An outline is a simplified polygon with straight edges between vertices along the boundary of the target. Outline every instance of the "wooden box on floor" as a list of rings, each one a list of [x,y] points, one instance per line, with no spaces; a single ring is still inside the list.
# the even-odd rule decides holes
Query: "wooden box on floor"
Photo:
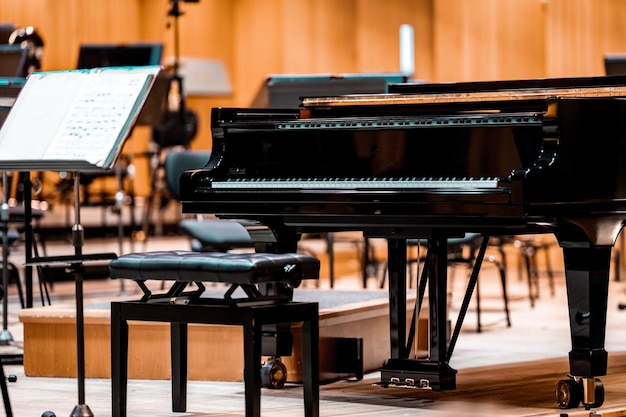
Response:
[[[351,338],[362,339],[363,370],[367,372],[377,370],[390,356],[388,301],[384,298],[323,309],[320,307],[320,381],[352,377],[336,370],[336,338]],[[24,327],[24,371],[27,376],[40,377],[76,377],[76,344],[75,311],[74,306],[60,305],[20,310],[19,318]],[[189,357],[188,380],[243,381],[243,336],[239,326],[199,325],[189,324]],[[165,323],[131,322],[129,328],[129,379],[170,379],[169,325]],[[110,312],[107,303],[85,306],[85,373],[87,378],[110,378]],[[288,369],[288,381],[298,382],[302,379],[299,352],[300,335],[298,326],[294,324],[294,355],[281,358]],[[427,348],[427,319],[420,319],[417,349],[424,352]],[[412,302],[408,302],[407,315],[410,319]]]

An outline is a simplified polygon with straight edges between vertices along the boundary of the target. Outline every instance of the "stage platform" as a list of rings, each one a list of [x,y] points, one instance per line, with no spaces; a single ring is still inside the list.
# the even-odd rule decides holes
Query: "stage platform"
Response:
[[[357,378],[365,372],[377,371],[390,356],[388,294],[386,290],[348,291],[341,290],[295,289],[294,301],[317,301],[320,306],[320,379],[324,381]],[[29,376],[44,377],[76,377],[76,350],[75,309],[73,305],[62,304],[21,310],[18,316],[24,330],[24,373]],[[237,326],[199,325],[189,324],[189,359],[188,376],[189,380],[226,381],[243,381],[243,338],[241,328]],[[170,379],[169,342],[169,327],[168,323],[131,322],[129,328],[129,379]],[[90,300],[85,306],[85,373],[87,378],[110,378],[110,300]],[[288,369],[288,382],[297,382],[302,380],[299,351],[300,336],[298,324],[293,324],[292,329],[294,336],[294,355],[281,358]],[[427,319],[423,318],[420,322],[416,347],[419,353],[427,350]],[[223,289],[207,289],[207,296],[214,296],[223,293]],[[407,316],[410,321],[414,299],[410,298],[407,309]],[[136,295],[125,299],[138,299]]]

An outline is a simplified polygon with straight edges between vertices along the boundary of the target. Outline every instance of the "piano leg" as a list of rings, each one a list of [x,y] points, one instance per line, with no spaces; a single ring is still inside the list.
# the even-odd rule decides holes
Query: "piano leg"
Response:
[[[605,340],[609,271],[611,260],[611,246],[592,246],[583,248],[579,247],[563,247],[568,300],[572,349],[569,354],[570,370],[570,380],[559,381],[557,388],[557,401],[561,408],[575,408],[581,402],[586,409],[602,406],[604,398],[604,389],[597,376],[607,375],[607,353],[604,348]]]
[[[391,358],[396,359],[404,359],[408,358],[409,352],[405,345],[406,341],[406,261],[406,239],[388,239],[389,285],[390,332],[391,352]]]
[[[456,371],[449,366],[447,350],[447,253],[447,235],[436,235],[429,240],[428,277],[430,344],[430,354],[428,359],[410,359],[411,345],[407,343],[406,290],[406,239],[388,239],[390,328],[391,357],[381,370],[381,384],[384,388],[390,386],[439,390],[451,390],[456,388]]]

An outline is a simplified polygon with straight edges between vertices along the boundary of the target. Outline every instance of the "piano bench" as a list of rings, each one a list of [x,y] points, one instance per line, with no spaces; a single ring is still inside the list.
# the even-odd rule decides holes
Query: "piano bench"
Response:
[[[250,298],[258,299],[261,295],[256,286],[265,284],[290,290],[299,286],[304,279],[319,279],[320,260],[309,255],[294,253],[244,253],[177,251],[154,251],[150,252],[125,254],[111,261],[109,265],[111,279],[124,278],[134,280],[144,292],[143,302],[156,297],[152,294],[145,284],[146,280],[174,281],[172,288],[165,298],[182,297],[182,290],[189,284],[194,284],[199,288],[191,293],[184,294],[197,301],[204,291],[204,282],[225,283],[231,285],[232,291],[228,293],[226,298],[230,300],[235,288],[240,286]]]
[[[244,355],[245,415],[249,417],[261,416],[260,405],[261,386],[279,388],[286,379],[284,366],[277,357],[291,351],[292,338],[288,338],[288,349],[284,343],[284,328],[289,332],[290,323],[302,322],[302,362],[305,416],[315,417],[319,416],[319,325],[318,304],[313,302],[292,302],[290,290],[298,286],[303,279],[314,279],[319,277],[319,260],[311,256],[299,254],[198,252],[186,251],[158,251],[123,255],[110,262],[111,277],[134,279],[145,292],[141,300],[111,302],[112,404],[114,417],[125,417],[127,412],[128,349],[128,320],[169,322],[171,331],[172,407],[173,412],[186,412],[187,360],[187,336],[189,323],[224,325],[238,325],[243,327]],[[232,284],[223,299],[201,297],[204,287],[202,283],[208,281]],[[174,281],[172,288],[162,297],[152,295],[145,284],[144,280]],[[270,290],[278,288],[277,294],[262,294],[256,285],[268,284]],[[248,297],[240,299],[231,298],[236,287],[243,288]],[[190,282],[199,288],[188,294],[182,292]],[[272,356],[264,366],[261,356]]]

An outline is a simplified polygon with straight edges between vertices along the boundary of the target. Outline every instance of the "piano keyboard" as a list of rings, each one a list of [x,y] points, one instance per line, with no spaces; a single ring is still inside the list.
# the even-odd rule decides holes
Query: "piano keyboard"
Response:
[[[212,181],[212,189],[234,190],[249,189],[284,189],[357,190],[367,189],[372,190],[405,189],[474,189],[497,188],[499,184],[499,178],[379,178],[373,179],[347,178],[323,178],[309,179],[296,178],[292,179],[231,179],[224,181]]]
[[[533,113],[507,114],[508,113],[476,114],[470,114],[451,116],[420,116],[402,117],[398,116],[369,118],[365,117],[355,117],[348,121],[340,119],[306,119],[276,123],[276,129],[281,130],[339,129],[396,129],[419,128],[441,128],[479,126],[541,126],[543,119],[540,115]]]

